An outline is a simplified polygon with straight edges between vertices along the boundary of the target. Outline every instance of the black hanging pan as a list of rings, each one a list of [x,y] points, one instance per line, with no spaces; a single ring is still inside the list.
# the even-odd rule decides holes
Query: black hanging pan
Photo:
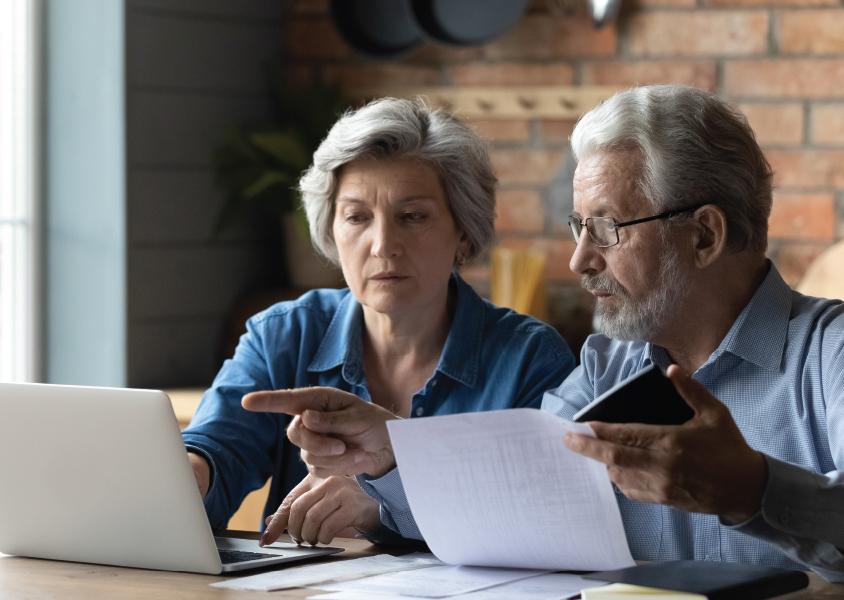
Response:
[[[530,0],[411,0],[412,10],[419,27],[431,38],[437,41],[458,46],[469,46],[483,44],[499,36],[516,24],[530,3]]]
[[[345,40],[354,48],[375,58],[387,58],[399,55],[412,49],[423,41],[423,36],[411,11],[410,0],[331,0],[331,11],[336,27]]]

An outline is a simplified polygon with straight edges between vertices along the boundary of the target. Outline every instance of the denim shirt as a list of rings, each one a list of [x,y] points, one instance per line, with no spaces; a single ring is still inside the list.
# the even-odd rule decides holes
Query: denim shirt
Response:
[[[787,568],[809,567],[832,581],[844,581],[844,556],[838,548],[844,547],[844,305],[839,301],[810,298],[789,289],[774,266],[710,358],[692,375],[728,408],[748,444],[766,456],[769,476],[760,512],[745,523],[729,526],[714,515],[682,512],[666,506],[633,501],[616,492],[633,558],[648,560],[685,559],[744,562]],[[642,342],[623,342],[598,335],[589,336],[581,352],[581,364],[558,389],[545,395],[542,408],[567,418],[620,381],[654,362],[664,370],[672,362],[665,349]]]
[[[205,394],[190,425],[182,434],[188,450],[202,454],[212,467],[212,483],[204,502],[212,527],[224,527],[245,496],[273,477],[264,515],[273,513],[287,493],[308,474],[297,449],[284,436],[289,416],[248,412],[241,408],[241,397],[251,391],[325,385],[356,394],[367,401],[372,401],[363,367],[363,309],[348,289],[334,290],[312,290],[296,300],[277,304],[251,318],[232,358],[227,360]],[[412,397],[411,418],[516,407],[539,407],[544,392],[558,384],[575,367],[574,357],[565,342],[553,328],[535,319],[494,305],[480,298],[456,273],[450,281],[450,293],[455,300],[451,328],[434,374]],[[382,507],[382,521],[392,523],[389,512]]]

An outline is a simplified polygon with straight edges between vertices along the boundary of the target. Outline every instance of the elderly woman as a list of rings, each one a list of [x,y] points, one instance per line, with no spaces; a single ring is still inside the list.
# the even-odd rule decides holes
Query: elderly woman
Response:
[[[290,419],[284,415],[244,411],[240,400],[249,392],[318,386],[349,397],[391,419],[519,407],[539,407],[544,391],[559,383],[574,367],[574,358],[562,338],[549,325],[483,301],[459,276],[454,268],[486,250],[493,236],[495,180],[484,144],[465,123],[414,100],[381,99],[340,117],[316,152],[313,164],[301,179],[300,188],[315,247],[341,268],[349,289],[313,290],[294,301],[279,303],[251,318],[233,357],[225,362],[183,437],[213,526],[223,528],[244,497],[273,477],[264,516],[277,515],[263,542],[272,542],[286,525],[294,539],[327,543],[335,536],[357,530],[377,541],[399,531],[395,518],[351,477],[320,477],[309,473],[285,434]]]

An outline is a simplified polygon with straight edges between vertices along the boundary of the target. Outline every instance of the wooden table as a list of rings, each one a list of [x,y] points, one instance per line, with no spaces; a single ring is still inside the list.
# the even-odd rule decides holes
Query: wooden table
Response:
[[[190,600],[203,598],[252,598],[281,598],[302,599],[320,592],[313,590],[299,589],[270,592],[223,590],[209,587],[209,584],[232,577],[158,571],[16,557],[0,554],[0,599],[5,600],[56,600],[97,600],[101,598],[111,600],[135,599],[142,600]],[[366,541],[349,539],[337,539],[331,544],[343,547],[347,550],[336,557],[329,557],[322,560],[343,560],[379,553],[378,549]],[[251,534],[242,534],[238,537],[251,537]]]
[[[0,555],[0,598],[12,600],[22,599],[31,600],[51,599],[72,600],[89,600],[103,598],[111,600],[135,599],[154,600],[190,600],[202,598],[281,598],[302,599],[319,592],[314,590],[298,589],[267,593],[262,592],[223,590],[209,587],[210,583],[223,580],[222,576],[199,575],[24,558]],[[828,584],[812,573],[810,587],[807,593],[801,597],[825,600],[844,600],[844,585]],[[334,540],[333,545],[345,547],[346,551],[337,557],[324,560],[344,560],[378,553],[379,549],[362,540]]]

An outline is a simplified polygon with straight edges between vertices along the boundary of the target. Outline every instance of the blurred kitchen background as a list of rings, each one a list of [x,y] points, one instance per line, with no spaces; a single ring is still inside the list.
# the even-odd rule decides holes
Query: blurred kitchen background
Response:
[[[680,83],[712,90],[737,103],[748,117],[777,174],[769,254],[790,284],[801,284],[811,263],[827,250],[826,267],[812,278],[832,295],[844,279],[844,262],[832,247],[844,235],[844,8],[839,0],[622,0],[505,1],[301,0],[3,0],[0,13],[0,379],[161,388],[206,387],[242,331],[244,317],[278,299],[292,297],[311,284],[292,280],[289,243],[298,231],[295,218],[283,228],[281,214],[291,211],[288,176],[301,170],[295,158],[314,136],[305,127],[333,121],[337,107],[382,94],[428,95],[432,102],[457,108],[489,142],[499,182],[497,229],[499,250],[464,268],[464,275],[480,292],[547,318],[576,348],[591,328],[591,302],[567,267],[573,247],[565,221],[571,206],[571,162],[566,143],[578,114],[617,89],[637,84]]]

